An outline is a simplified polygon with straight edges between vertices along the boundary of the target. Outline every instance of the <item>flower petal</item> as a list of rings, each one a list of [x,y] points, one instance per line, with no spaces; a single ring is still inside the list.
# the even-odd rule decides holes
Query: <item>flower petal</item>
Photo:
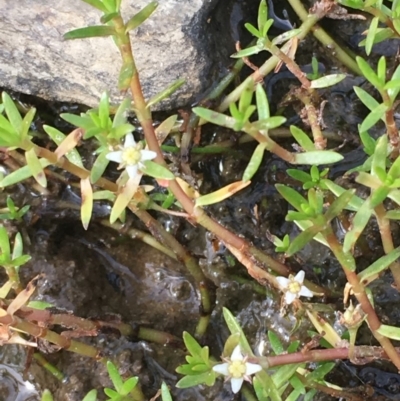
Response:
[[[297,294],[293,293],[289,291],[288,290],[285,294],[285,302],[288,306],[289,305],[297,298]]]
[[[128,165],[127,167],[126,165],[126,170],[130,178],[135,178],[138,172],[138,166],[136,165]]]
[[[281,288],[285,289],[286,288],[287,288],[290,281],[290,280],[284,277],[279,276],[277,277],[276,278],[276,279]]]
[[[124,146],[125,149],[129,147],[132,147],[136,145],[136,143],[134,137],[132,133],[128,133],[125,137]]]
[[[214,369],[212,370],[220,374],[227,376],[229,375],[228,366],[230,365],[227,363],[224,363],[222,364],[215,365],[212,369]]]
[[[246,362],[246,371],[245,375],[247,376],[252,375],[262,370],[262,368],[260,365]]]
[[[231,356],[230,360],[233,361],[243,361],[244,358],[241,352],[240,345],[237,345],[234,349]]]
[[[231,378],[231,384],[232,392],[236,394],[237,393],[239,392],[242,386],[244,379],[242,378]]]
[[[122,151],[111,151],[113,152],[109,152],[106,156],[107,159],[114,162],[121,163],[122,161]]]
[[[294,282],[295,281],[301,284],[303,283],[305,276],[305,272],[302,270],[300,270],[296,275],[294,278]]]
[[[307,287],[303,286],[302,285],[300,292],[299,291],[299,296],[312,297],[314,296],[313,292],[308,289]]]
[[[157,156],[156,152],[148,150],[141,150],[141,161],[151,160],[155,158]]]

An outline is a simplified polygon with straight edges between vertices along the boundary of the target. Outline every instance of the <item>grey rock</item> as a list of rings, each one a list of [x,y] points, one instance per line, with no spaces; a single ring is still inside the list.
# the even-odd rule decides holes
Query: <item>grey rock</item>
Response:
[[[101,12],[79,0],[60,0],[56,1],[40,0],[0,0],[0,86],[27,94],[32,94],[46,99],[85,104],[92,107],[97,105],[102,92],[107,89],[111,94],[114,102],[122,98],[117,89],[117,82],[121,61],[119,53],[111,38],[98,38],[63,41],[63,34],[73,29],[93,25],[100,25]],[[183,78],[187,81],[184,86],[169,99],[156,106],[155,109],[167,109],[182,106],[189,103],[207,87],[212,60],[207,29],[207,19],[217,0],[159,0],[159,6],[153,15],[131,35],[133,48],[145,95],[147,99],[165,88],[178,78]],[[136,12],[149,3],[149,0],[122,0],[122,14],[126,21]]]

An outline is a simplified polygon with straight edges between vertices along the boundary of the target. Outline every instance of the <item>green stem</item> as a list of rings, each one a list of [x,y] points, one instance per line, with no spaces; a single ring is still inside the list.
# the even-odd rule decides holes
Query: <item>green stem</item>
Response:
[[[326,31],[319,26],[314,26],[312,29],[313,34],[317,40],[321,42],[325,47],[331,51],[332,56],[338,60],[349,69],[358,75],[362,75],[362,74],[354,58],[348,53],[342,49]],[[308,20],[309,16],[307,11],[300,0],[288,0],[289,3],[298,16],[303,22],[303,24]],[[318,16],[316,15],[317,18],[320,19],[326,15],[322,14]],[[302,24],[301,28],[304,26]]]
[[[386,211],[384,205],[380,203],[375,209],[375,214],[379,228],[380,233],[384,251],[387,254],[394,250],[394,246],[390,224],[390,220],[386,218]],[[400,262],[396,261],[390,265],[390,269],[392,273],[396,287],[400,292]]]
[[[229,94],[225,98],[216,111],[223,112],[228,109],[229,105],[234,102],[236,102],[240,98],[241,94],[244,90],[252,85],[254,86],[258,81],[260,77],[264,77],[274,69],[280,60],[277,56],[272,56],[254,73],[246,79]],[[299,40],[304,39],[307,34],[318,21],[319,17],[314,14],[309,14],[300,27],[301,31],[297,36]],[[292,43],[288,42],[280,49],[283,53],[287,53]]]
[[[381,345],[390,359],[397,368],[400,369],[400,357],[390,340],[377,332],[381,325],[381,323],[365,291],[365,289],[354,270],[351,262],[346,263],[349,259],[349,256],[344,253],[341,246],[331,228],[329,226],[323,233],[325,238],[327,241],[331,250],[337,259],[341,264],[348,282],[351,286],[353,292],[358,301],[361,305],[363,312],[367,315],[366,320],[371,331],[374,336]]]

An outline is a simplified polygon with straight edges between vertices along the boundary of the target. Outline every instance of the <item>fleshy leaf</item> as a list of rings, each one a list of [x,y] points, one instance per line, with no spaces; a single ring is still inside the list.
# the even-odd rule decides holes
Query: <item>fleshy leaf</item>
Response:
[[[116,34],[115,27],[110,26],[99,25],[101,26],[92,26],[83,28],[79,28],[68,32],[63,35],[65,40],[76,39],[96,37],[104,37],[114,35]]]
[[[237,192],[246,187],[250,184],[250,181],[245,182],[243,181],[237,181],[226,186],[218,190],[208,194],[198,197],[195,201],[195,207],[208,205],[220,202],[228,198]]]
[[[301,129],[295,126],[291,125],[290,127],[290,131],[293,136],[298,143],[306,152],[315,151],[315,146],[314,144],[308,135]]]
[[[318,88],[324,88],[335,85],[345,79],[346,75],[344,74],[330,74],[332,75],[327,75],[317,79],[311,81],[311,88],[317,89]]]
[[[148,19],[158,6],[158,2],[154,1],[152,1],[143,8],[128,21],[126,25],[125,33],[129,32],[131,30],[135,29],[141,25],[146,19]]]
[[[220,113],[204,108],[200,107],[196,107],[191,110],[195,113],[195,114],[207,121],[217,125],[232,129],[234,129],[236,121],[233,117],[226,116],[225,114]]]
[[[336,152],[332,151],[323,151],[317,150],[303,153],[295,153],[295,159],[293,164],[304,164],[313,165],[328,164],[335,163],[343,159],[343,156]]]
[[[140,175],[139,174],[133,178],[130,178],[127,182],[122,188],[121,192],[118,195],[116,199],[111,212],[110,219],[112,225],[120,216],[128,205],[138,188],[140,179]]]
[[[81,208],[81,219],[84,229],[87,230],[92,215],[93,207],[93,190],[90,182],[90,178],[81,179],[81,197],[82,201]]]
[[[35,148],[31,148],[31,149],[25,152],[25,156],[28,168],[30,169],[31,174],[36,181],[43,187],[47,187],[47,180],[42,166],[35,152]]]
[[[243,174],[243,176],[242,180],[245,182],[249,181],[257,171],[262,161],[266,145],[265,143],[260,143],[256,148]]]
[[[32,176],[32,173],[29,166],[24,166],[11,173],[4,178],[0,182],[0,187],[6,187],[15,184],[24,180]],[[52,163],[46,159],[41,158],[40,161],[41,166],[44,168],[50,165]]]
[[[150,99],[147,102],[146,107],[149,108],[153,105],[158,103],[172,94],[185,83],[185,79],[181,78],[172,83],[172,84],[162,91],[154,96]]]
[[[175,177],[173,173],[167,168],[161,165],[150,160],[146,160],[148,161],[143,162],[143,166],[140,170],[144,173],[148,175],[157,179],[169,180],[173,180]]]

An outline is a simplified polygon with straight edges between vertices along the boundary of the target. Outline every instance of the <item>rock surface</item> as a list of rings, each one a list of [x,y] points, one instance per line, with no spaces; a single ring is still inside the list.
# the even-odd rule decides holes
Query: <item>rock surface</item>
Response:
[[[19,0],[15,3],[8,0],[0,0],[0,86],[20,92],[39,96],[46,99],[81,103],[90,106],[96,106],[103,90],[109,90],[114,101],[118,100],[117,82],[121,61],[118,51],[111,38],[99,38],[64,41],[62,35],[70,30],[91,25],[100,25],[101,12],[80,0],[59,0],[52,5],[46,0]],[[131,35],[136,59],[145,94],[147,99],[165,88],[178,78],[185,78],[186,84],[169,99],[154,108],[165,109],[177,107],[187,104],[207,87],[210,74],[211,58],[207,29],[207,19],[217,0],[159,0],[159,6],[153,15]],[[149,0],[127,0],[122,2],[122,14],[127,20],[149,2]]]

